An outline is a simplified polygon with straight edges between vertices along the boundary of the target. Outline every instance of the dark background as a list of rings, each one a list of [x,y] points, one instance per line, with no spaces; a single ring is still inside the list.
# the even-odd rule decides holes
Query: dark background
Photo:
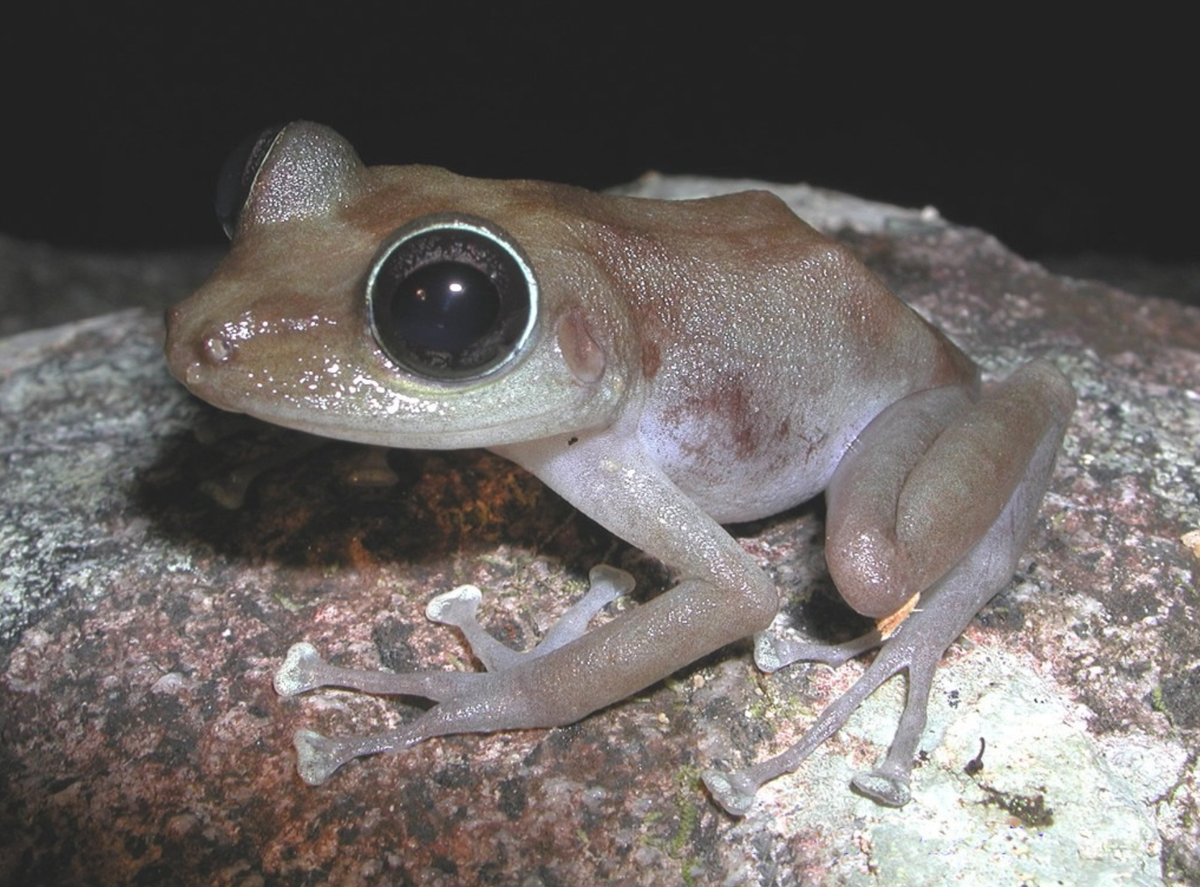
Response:
[[[696,5],[574,7],[569,4],[345,4],[147,6],[139,13],[51,3],[2,28],[4,192],[0,201],[0,234],[74,247],[109,249],[173,248],[221,241],[210,207],[217,168],[235,142],[265,124],[303,117],[329,124],[349,138],[367,162],[427,162],[483,176],[543,178],[599,187],[629,180],[649,169],[817,184],[907,206],[933,205],[952,220],[985,228],[1025,255],[1089,252],[1178,263],[1196,258],[1194,213],[1197,103],[1196,70],[1182,22],[1141,18],[1056,24],[978,8],[960,21],[878,16],[857,5],[835,18],[805,7],[784,20],[753,4],[723,5],[715,15]]]

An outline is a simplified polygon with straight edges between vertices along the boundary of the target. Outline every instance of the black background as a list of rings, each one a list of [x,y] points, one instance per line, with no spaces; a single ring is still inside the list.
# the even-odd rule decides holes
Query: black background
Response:
[[[907,12],[882,16],[857,5],[831,16],[805,6],[783,19],[754,4],[730,4],[706,14],[700,6],[528,4],[247,4],[144,7],[140,12],[50,3],[2,28],[4,192],[0,201],[0,234],[70,246],[107,249],[163,248],[221,241],[211,208],[215,172],[234,143],[265,124],[303,117],[327,123],[349,138],[367,162],[429,162],[472,175],[543,178],[599,187],[632,179],[647,170],[809,182],[907,206],[935,205],[950,220],[984,227],[1027,256],[1088,251],[1172,261],[1194,260],[1197,74],[1181,21],[1091,17],[1084,23],[1020,18],[1008,8],[963,7],[960,19],[915,20]]]

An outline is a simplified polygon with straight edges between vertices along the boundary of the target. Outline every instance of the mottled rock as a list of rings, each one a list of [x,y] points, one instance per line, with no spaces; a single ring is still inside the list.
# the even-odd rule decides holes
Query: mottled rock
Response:
[[[101,315],[137,305],[158,313],[202,283],[221,256],[210,249],[115,255],[66,250],[39,243],[27,243],[0,236],[0,336]]]
[[[398,483],[362,485],[362,451],[349,445],[296,446],[296,434],[227,420],[188,396],[166,373],[158,312],[129,311],[0,340],[0,884],[794,884],[943,883],[1184,884],[1200,879],[1196,753],[1200,725],[1197,555],[1180,537],[1200,528],[1200,310],[1050,275],[981,232],[952,226],[938,217],[802,187],[775,187],[800,214],[849,243],[897,292],[951,335],[994,376],[1036,355],[1050,358],[1073,380],[1081,399],[1037,530],[1015,578],[950,650],[937,681],[911,805],[889,811],[849,792],[849,776],[882,756],[903,688],[893,680],[798,772],[768,785],[748,818],[733,821],[708,801],[695,776],[702,765],[758,759],[785,746],[862,668],[799,666],[767,678],[754,671],[747,643],[723,650],[645,692],[568,728],[442,739],[350,765],[316,790],[296,778],[289,735],[298,726],[359,733],[413,717],[413,706],[329,690],[282,701],[269,678],[291,643],[311,639],[336,664],[471,669],[461,637],[423,618],[428,599],[464,581],[483,587],[482,620],[505,642],[528,646],[581,593],[589,566],[606,560],[638,578],[632,606],[670,581],[662,567],[614,539],[513,466],[485,453],[388,453]],[[735,531],[776,580],[785,602],[781,619],[830,638],[854,633],[856,618],[834,600],[819,548],[823,511],[815,504]],[[236,510],[205,493],[235,469],[292,447],[291,461],[267,461]],[[644,194],[694,195],[758,184],[650,177],[631,187]],[[985,740],[981,769],[965,771]]]

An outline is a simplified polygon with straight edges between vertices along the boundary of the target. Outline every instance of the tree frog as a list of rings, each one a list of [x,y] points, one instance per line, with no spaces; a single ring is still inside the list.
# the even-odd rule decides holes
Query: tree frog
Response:
[[[588,594],[529,652],[514,652],[493,639],[474,620],[479,591],[467,585],[434,599],[428,616],[461,628],[487,671],[395,673],[334,667],[305,642],[292,647],[274,681],[283,696],[326,686],[426,697],[437,704],[402,729],[376,736],[331,738],[303,729],[295,735],[300,776],[313,785],[356,756],[400,749],[438,735],[565,725],[629,696],[729,643],[754,634],[755,662],[768,672],[800,660],[835,664],[880,647],[863,676],[787,752],[739,770],[710,769],[703,779],[714,800],[735,816],[748,812],[759,785],[795,768],[883,682],[903,671],[908,698],[887,757],[853,787],[887,806],[905,804],[935,665],[980,608],[1008,582],[1034,521],[1074,403],[1072,387],[1051,364],[1033,360],[996,385],[982,386],[976,366],[943,335],[888,291],[847,249],[816,232],[769,192],[755,191],[683,202],[607,196],[553,183],[472,179],[430,166],[364,166],[346,140],[320,124],[298,122],[262,132],[227,160],[216,203],[232,248],[204,287],[169,311],[166,352],[171,372],[195,394],[214,405],[320,436],[405,448],[487,448],[527,469],[588,516],[676,571],[672,588],[588,631],[589,618],[633,582],[621,570],[597,568]],[[841,595],[878,627],[856,641],[832,646],[766,634],[780,602],[768,575],[721,525],[769,516],[823,493],[827,500],[826,561]]]

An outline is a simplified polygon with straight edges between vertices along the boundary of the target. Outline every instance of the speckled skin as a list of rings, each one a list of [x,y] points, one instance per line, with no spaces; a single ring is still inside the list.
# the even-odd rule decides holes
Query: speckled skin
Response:
[[[603,573],[564,629],[525,655],[480,655],[489,672],[389,674],[334,669],[305,644],[293,648],[275,682],[286,695],[326,684],[424,696],[439,702],[415,723],[387,736],[331,739],[304,730],[296,736],[302,776],[316,784],[353,756],[402,747],[433,735],[565,724],[641,689],[710,651],[767,627],[779,603],[769,580],[719,523],[766,516],[827,490],[829,509],[827,559],[842,595],[865,615],[888,618],[920,594],[919,612],[836,649],[760,636],[756,658],[769,671],[801,658],[835,663],[884,644],[869,672],[785,755],[738,773],[709,772],[705,784],[731,813],[746,811],[760,782],[796,767],[882,680],[905,670],[911,682],[906,709],[887,760],[855,786],[886,804],[904,804],[933,669],[943,652],[982,605],[1007,582],[1035,515],[1075,399],[1067,381],[1049,364],[1034,362],[981,394],[974,365],[948,340],[899,301],[843,248],[823,238],[769,194],[755,192],[680,203],[609,197],[547,183],[471,180],[429,167],[364,167],[344,140],[324,127],[300,122],[284,128],[261,163],[236,222],[231,252],[204,287],[169,313],[167,354],[172,372],[195,393],[218,406],[327,436],[407,448],[487,447],[528,469],[592,518],[677,570],[679,582],[668,592],[588,633],[586,618],[625,581]],[[431,214],[484,219],[526,255],[539,289],[536,325],[524,350],[497,372],[467,381],[431,380],[393,363],[370,334],[363,283],[382,243],[400,226]],[[442,620],[474,632],[472,593],[458,590],[434,609]]]

